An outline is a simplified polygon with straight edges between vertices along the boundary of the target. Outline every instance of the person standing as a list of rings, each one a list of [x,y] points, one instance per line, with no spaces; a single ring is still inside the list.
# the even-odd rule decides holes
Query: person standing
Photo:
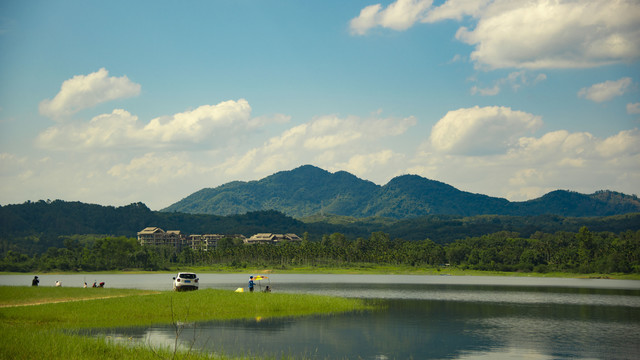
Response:
[[[254,284],[253,276],[250,276],[249,285],[248,283],[249,291],[252,292],[254,291],[255,282]]]
[[[38,286],[39,282],[38,276],[34,276],[33,280],[32,281],[32,286]]]

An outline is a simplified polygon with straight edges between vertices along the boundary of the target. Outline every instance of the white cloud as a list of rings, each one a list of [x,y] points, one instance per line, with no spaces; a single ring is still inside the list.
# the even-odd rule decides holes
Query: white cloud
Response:
[[[478,155],[501,152],[516,143],[519,137],[526,133],[535,131],[541,126],[542,122],[539,116],[519,111],[514,111],[507,107],[481,107],[476,106],[472,108],[466,108],[450,111],[433,126],[429,140],[434,149],[440,152],[454,154]]]
[[[392,161],[401,161],[404,155],[398,154],[391,150],[386,149],[375,153],[365,154],[357,154],[349,158],[347,162],[342,163],[338,163],[330,170],[344,170],[360,177],[365,177],[370,172],[372,168],[377,168],[388,165]]]
[[[164,118],[156,118],[152,120],[144,127],[143,132],[145,135],[157,140],[168,143],[189,141],[200,142],[211,136],[213,132],[222,128],[229,128],[240,125],[244,128],[248,124],[251,112],[251,108],[246,100],[242,99],[236,101],[228,101],[220,103],[216,105],[203,105],[194,110],[176,114],[172,116]]]
[[[598,143],[596,147],[597,152],[602,156],[611,158],[619,156],[624,156],[628,154],[640,154],[640,131],[636,128],[631,130],[625,130]]]
[[[484,96],[494,96],[500,93],[500,87],[498,84],[494,84],[494,86],[490,88],[480,88],[477,86],[473,86],[471,89],[471,94],[474,95],[478,94]]]
[[[59,124],[46,130],[38,136],[37,143],[42,147],[52,149],[70,149],[81,150],[91,148],[107,148],[111,149],[134,148],[157,148],[179,146],[185,146],[192,147],[213,140],[224,142],[243,129],[254,128],[268,123],[269,118],[263,117],[255,121],[250,120],[251,108],[246,100],[241,99],[237,101],[227,101],[214,105],[203,105],[193,110],[153,119],[145,125],[140,123],[138,117],[122,109],[115,109],[109,114],[104,114],[94,117],[89,123],[75,123]],[[282,116],[278,115],[271,119],[278,122],[284,121]]]
[[[632,83],[632,78],[627,77],[614,81],[608,81],[601,83],[595,84],[588,88],[583,88],[578,92],[578,96],[596,102],[601,102],[608,101],[617,96],[621,96],[625,93]]]
[[[384,8],[379,4],[363,8],[359,16],[351,20],[350,26],[353,34],[363,35],[376,26],[398,30],[405,30],[419,22],[429,23],[451,19],[459,21],[466,17],[474,19],[473,27],[463,26],[457,32],[455,38],[475,47],[470,57],[477,67],[485,69],[513,68],[540,69],[594,67],[616,63],[633,61],[640,57],[640,2],[633,0],[612,1],[608,0],[563,0],[553,1],[543,0],[523,1],[501,0],[449,0],[435,8],[431,6],[431,1],[407,1],[399,0]]]
[[[185,178],[191,176],[199,176],[198,171],[196,167],[185,153],[147,153],[142,156],[131,159],[128,164],[117,164],[111,167],[107,173],[115,178],[126,181],[135,181],[141,184],[151,184],[166,183],[168,178]]]
[[[463,190],[495,196],[505,197],[513,201],[533,199],[553,190],[566,189],[587,193],[603,189],[609,189],[637,195],[640,181],[640,130],[633,129],[602,139],[585,132],[571,133],[564,130],[550,132],[538,137],[522,137],[515,143],[500,152],[481,156],[469,156],[465,154],[445,154],[429,151],[429,144],[411,160],[412,166],[407,167],[408,172],[445,182]]]
[[[467,16],[478,17],[483,9],[492,1],[490,0],[449,0],[438,7],[431,9],[422,21],[431,23],[444,20],[453,19],[460,21],[463,17]]]
[[[406,30],[412,26],[424,16],[425,12],[432,4],[432,0],[397,0],[383,9],[381,4],[371,5],[363,8],[358,16],[350,21],[350,26],[352,34],[363,35],[372,28],[378,26],[395,30]]]
[[[519,90],[523,86],[527,86],[534,85],[546,79],[546,75],[542,74],[537,75],[531,82],[530,75],[524,70],[509,73],[506,78],[501,78],[495,81],[493,87],[489,88],[480,88],[477,86],[473,86],[471,90],[471,94],[474,95],[478,94],[484,96],[493,96],[501,92],[502,87],[507,86],[511,87],[514,92]]]
[[[63,119],[83,109],[92,107],[101,103],[121,98],[136,96],[140,93],[141,86],[129,80],[127,76],[117,77],[109,77],[106,69],[102,68],[96,72],[86,75],[78,75],[68,80],[64,81],[58,94],[52,99],[43,100],[40,104],[39,109],[41,114],[57,120]]]
[[[478,66],[489,69],[504,68],[527,68],[531,69],[552,68],[571,68],[592,67],[632,60],[640,57],[640,29],[637,25],[640,21],[640,3],[632,0],[624,1],[595,0],[585,1],[550,1],[542,0],[523,2],[516,2],[508,0],[496,0],[478,14],[478,21],[474,29],[460,28],[456,35],[458,39],[476,47],[471,56]]]
[[[626,107],[628,115],[629,114],[640,114],[640,102],[636,103],[628,103]]]
[[[416,118],[410,117],[401,119],[372,117],[366,118],[351,116],[345,118],[334,115],[315,117],[310,122],[298,125],[285,131],[281,135],[273,137],[265,142],[262,146],[252,148],[243,154],[230,157],[219,167],[221,171],[231,176],[237,176],[241,174],[254,174],[250,177],[267,175],[275,168],[292,168],[302,164],[312,164],[330,169],[337,164],[342,164],[358,170],[363,175],[364,164],[369,164],[368,173],[374,171],[376,165],[383,165],[390,159],[391,153],[386,149],[382,149],[380,144],[383,139],[389,139],[403,134],[410,128],[416,124]]]

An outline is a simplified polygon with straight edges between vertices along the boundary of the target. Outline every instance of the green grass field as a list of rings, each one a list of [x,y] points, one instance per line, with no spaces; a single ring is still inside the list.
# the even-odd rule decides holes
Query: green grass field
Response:
[[[361,300],[299,294],[239,293],[223,290],[208,289],[189,292],[160,292],[123,289],[104,289],[92,291],[80,288],[30,287],[0,287],[0,315],[2,336],[0,340],[0,359],[207,359],[209,355],[181,352],[175,353],[170,349],[153,349],[140,344],[129,346],[115,345],[103,339],[97,339],[68,334],[77,329],[176,323],[180,321],[187,322],[244,318],[263,318],[279,316],[298,316],[314,314],[366,310],[371,308]]]
[[[549,277],[572,278],[603,278],[631,280],[640,280],[640,273],[589,273],[549,272],[545,273],[527,272],[488,271],[464,269],[455,266],[425,267],[418,267],[406,265],[382,265],[367,263],[350,263],[339,267],[333,266],[290,266],[283,268],[232,267],[219,265],[207,266],[183,266],[167,271],[147,271],[137,270],[99,271],[100,274],[154,274],[161,273],[174,274],[178,271],[192,271],[198,273],[246,273],[261,274],[265,273],[278,274],[369,274],[418,275],[441,275],[464,276],[499,276],[522,277]],[[38,273],[38,275],[47,274],[77,274],[77,272],[52,272],[48,273]],[[0,275],[5,274],[25,274],[21,273],[0,272]]]
[[[456,267],[415,267],[407,265],[393,265],[359,264],[354,263],[340,267],[326,266],[301,266],[282,268],[257,268],[251,267],[243,268],[220,266],[214,266],[180,267],[179,271],[192,271],[198,273],[247,273],[260,274],[264,273],[277,274],[365,274],[373,275],[378,274],[409,275],[441,275],[464,276],[496,276],[519,277],[548,277],[571,278],[605,278],[627,280],[640,280],[640,274],[633,274],[611,273],[607,274],[597,273],[586,274],[580,273],[556,272],[541,273],[531,272],[519,272],[487,271],[464,269]],[[132,272],[112,272],[115,273],[139,273],[132,270]],[[169,271],[166,273],[173,273],[176,271]]]

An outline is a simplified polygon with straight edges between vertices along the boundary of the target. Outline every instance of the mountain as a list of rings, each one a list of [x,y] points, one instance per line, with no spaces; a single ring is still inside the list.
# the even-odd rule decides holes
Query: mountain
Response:
[[[258,181],[243,182],[237,181],[225,184],[215,188],[205,188],[172,205],[160,211],[226,215],[238,214],[252,211],[269,210],[274,209],[290,215],[303,216],[318,213],[323,211],[340,215],[348,215],[359,210],[360,204],[366,202],[379,191],[379,186],[371,182],[359,179],[353,175],[343,171],[334,173],[312,166],[306,165],[291,171],[279,172]]]
[[[462,191],[444,183],[414,175],[405,175],[394,178],[382,187],[343,171],[332,173],[311,165],[305,165],[289,171],[282,171],[257,181],[244,182],[236,181],[213,188],[205,188],[160,211],[223,215],[240,214],[252,211],[275,210],[297,218],[323,213],[361,218],[370,217],[388,217],[398,219],[406,219],[428,215],[448,215],[469,216],[489,214],[502,215],[530,216],[548,214],[577,217],[594,216],[606,216],[636,212],[640,212],[640,200],[635,196],[609,191],[599,191],[590,195],[564,190],[553,191],[537,199],[520,202],[511,202],[505,199]]]

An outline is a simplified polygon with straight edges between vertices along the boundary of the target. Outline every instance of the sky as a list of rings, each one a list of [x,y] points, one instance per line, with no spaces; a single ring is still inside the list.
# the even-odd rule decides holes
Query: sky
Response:
[[[51,199],[120,206],[140,201],[157,211],[203,188],[238,180],[249,181],[309,164],[334,172],[343,170],[382,186],[399,175],[415,174],[452,185],[460,190],[518,201],[529,200],[559,189],[589,194],[603,189],[640,195],[640,2],[636,0],[448,0],[198,1],[0,1],[0,205]]]

